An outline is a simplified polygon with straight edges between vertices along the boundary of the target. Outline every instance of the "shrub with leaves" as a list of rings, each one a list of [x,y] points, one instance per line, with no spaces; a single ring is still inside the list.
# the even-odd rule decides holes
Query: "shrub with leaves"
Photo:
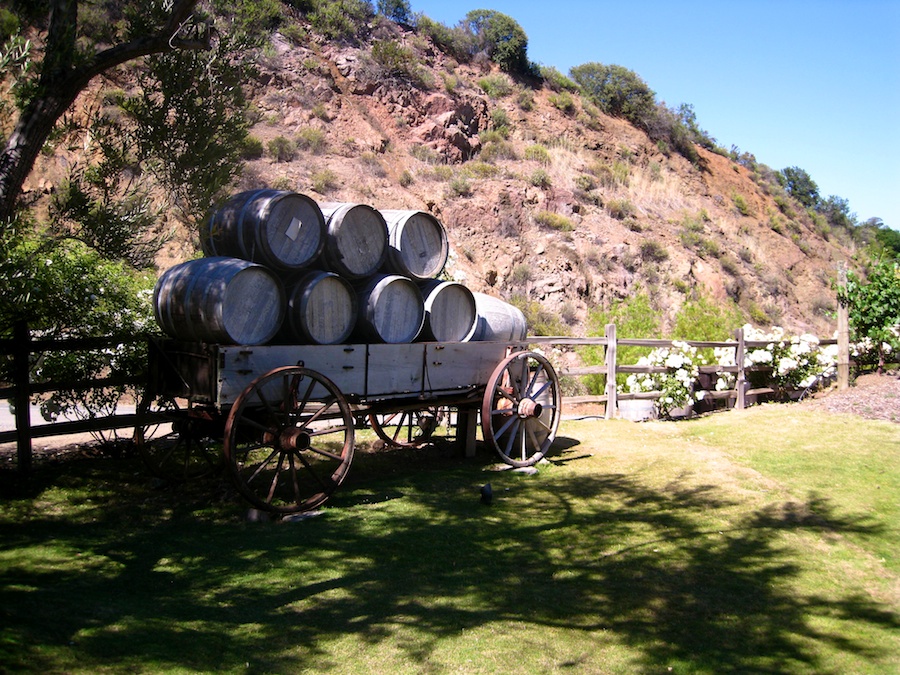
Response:
[[[854,272],[848,272],[846,288],[838,289],[839,301],[847,307],[853,341],[860,342],[868,339],[877,349],[877,365],[880,372],[885,366],[886,354],[900,347],[900,342],[897,335],[900,324],[900,262],[883,260],[873,265],[869,271],[865,281]]]
[[[682,341],[674,341],[671,347],[654,349],[650,354],[639,359],[637,365],[646,367],[665,368],[664,372],[634,373],[628,376],[624,387],[619,387],[630,393],[636,393],[657,391],[661,392],[656,404],[659,414],[665,417],[670,415],[672,411],[702,399],[703,391],[694,393],[699,371],[699,366],[704,364],[703,358],[698,354],[697,349]]]
[[[138,336],[157,331],[152,315],[151,303],[154,280],[151,275],[139,273],[123,263],[105,259],[81,242],[72,239],[48,240],[31,236],[5,242],[0,274],[5,291],[0,301],[0,335],[10,338],[13,324],[24,319],[36,338],[86,337],[116,335]],[[32,381],[61,383],[92,379],[113,375],[139,375],[144,372],[146,350],[143,342],[121,344],[114,348],[68,352],[44,352],[31,363]],[[81,418],[101,417],[112,413],[122,395],[135,392],[125,385],[85,391],[71,389],[54,392],[41,400],[43,414],[50,421],[57,415],[68,414]],[[0,379],[9,380],[9,361],[2,361]]]

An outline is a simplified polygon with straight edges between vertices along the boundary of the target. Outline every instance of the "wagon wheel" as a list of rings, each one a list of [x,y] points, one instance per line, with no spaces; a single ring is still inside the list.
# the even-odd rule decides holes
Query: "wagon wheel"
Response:
[[[373,413],[369,414],[369,424],[378,437],[388,445],[394,447],[417,447],[430,441],[438,428],[443,422],[448,413],[447,409],[436,406],[431,406],[424,409],[400,411],[380,414]]]
[[[560,420],[561,408],[561,393],[557,374],[548,360],[540,354],[529,352],[518,352],[501,361],[488,381],[482,405],[482,424],[484,440],[496,450],[504,462],[516,467],[532,466],[545,456],[554,440]]]
[[[311,510],[324,503],[345,478],[354,455],[354,417],[344,396],[331,380],[316,372],[299,366],[288,366],[273,370],[255,380],[237,397],[225,424],[224,455],[237,488],[250,503],[261,510],[289,513]]]
[[[216,426],[211,420],[191,416],[188,411],[180,407],[175,399],[147,391],[138,406],[134,440],[143,461],[153,475],[171,481],[183,481],[201,477],[211,473],[220,465],[218,453],[213,439],[220,436],[216,431]]]

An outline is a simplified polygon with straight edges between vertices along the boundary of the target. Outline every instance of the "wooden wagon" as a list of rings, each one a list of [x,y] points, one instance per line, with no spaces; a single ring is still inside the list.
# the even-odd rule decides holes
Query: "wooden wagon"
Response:
[[[164,340],[150,343],[151,383],[138,409],[145,420],[136,432],[138,447],[151,470],[165,478],[191,478],[219,463],[218,447],[238,491],[257,509],[281,513],[306,511],[320,507],[345,479],[354,457],[356,427],[365,422],[386,444],[413,445],[427,441],[443,411],[454,409],[458,435],[473,450],[479,415],[484,442],[494,449],[504,463],[517,467],[534,465],[546,454],[556,435],[561,413],[560,383],[552,364],[540,353],[525,350],[520,344],[499,342],[239,346]]]

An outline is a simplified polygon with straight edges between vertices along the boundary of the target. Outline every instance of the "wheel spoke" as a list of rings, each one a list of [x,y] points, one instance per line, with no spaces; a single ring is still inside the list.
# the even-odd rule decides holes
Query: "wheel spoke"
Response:
[[[510,458],[513,449],[512,447],[515,441],[518,434],[519,427],[519,423],[521,420],[517,417],[515,417],[511,420],[515,423],[513,428],[509,433],[505,449],[503,454]]]
[[[256,469],[248,478],[246,482],[249,483],[253,482],[262,472],[269,464],[273,457],[280,453],[276,447],[263,461],[258,464]],[[267,446],[258,446],[261,448]]]
[[[509,419],[498,429],[496,430],[495,435],[499,437],[503,436],[511,425],[519,419],[517,415],[512,414],[508,411],[497,411],[499,412],[503,412],[509,415]]]

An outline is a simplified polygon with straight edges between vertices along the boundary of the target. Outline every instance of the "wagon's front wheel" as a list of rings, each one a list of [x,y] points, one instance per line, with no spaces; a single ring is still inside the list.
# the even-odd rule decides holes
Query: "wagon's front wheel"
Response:
[[[135,429],[134,440],[144,463],[153,475],[166,480],[176,482],[202,477],[216,470],[220,465],[216,443],[213,439],[221,436],[221,424],[216,433],[216,426],[212,420],[192,414],[189,410],[181,408],[175,399],[146,392],[137,408],[137,423]]]
[[[224,454],[237,488],[246,499],[257,508],[271,512],[290,513],[311,510],[323,504],[343,481],[349,469],[354,453],[354,418],[347,401],[335,384],[319,373],[302,367],[289,366],[276,369],[256,379],[237,397],[226,422],[224,445]]]
[[[555,439],[561,415],[561,393],[558,377],[553,367],[545,357],[533,352],[516,352],[500,362],[488,382],[483,400],[481,417],[484,440],[497,451],[502,461],[516,467],[531,466],[544,457]]]

